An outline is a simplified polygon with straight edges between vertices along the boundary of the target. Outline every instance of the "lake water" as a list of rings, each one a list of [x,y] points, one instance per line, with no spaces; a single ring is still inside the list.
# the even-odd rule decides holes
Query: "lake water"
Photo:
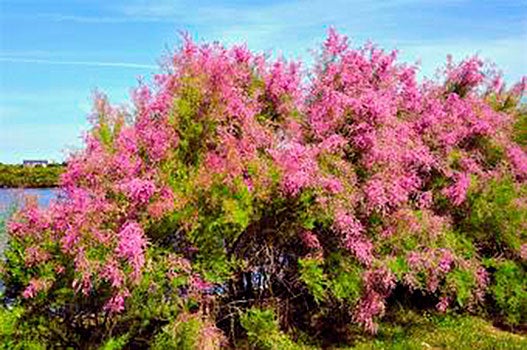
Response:
[[[4,214],[7,210],[8,211],[14,207],[19,206],[25,196],[31,196],[36,198],[40,206],[44,207],[48,206],[50,201],[56,197],[57,193],[57,189],[53,188],[30,188],[20,189],[4,188],[0,188],[0,213]]]

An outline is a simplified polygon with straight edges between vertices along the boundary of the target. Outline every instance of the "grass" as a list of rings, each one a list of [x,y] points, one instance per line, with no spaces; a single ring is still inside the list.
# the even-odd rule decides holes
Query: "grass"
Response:
[[[364,350],[375,349],[394,350],[441,349],[500,350],[527,349],[527,336],[504,331],[495,327],[489,322],[483,319],[473,316],[443,315],[419,315],[413,311],[408,312],[401,312],[395,320],[381,324],[379,331],[375,339],[363,339],[347,350]]]
[[[391,310],[385,319],[380,325],[378,334],[374,336],[366,335],[355,325],[351,327],[348,341],[353,342],[336,347],[330,345],[322,346],[300,341],[296,343],[290,341],[287,335],[278,330],[278,325],[274,323],[270,326],[262,327],[262,317],[255,319],[260,322],[255,329],[263,328],[262,332],[253,333],[254,340],[250,338],[235,345],[237,349],[302,350],[330,349],[341,350],[481,350],[514,350],[527,349],[527,334],[518,334],[505,331],[493,326],[491,322],[479,317],[468,315],[441,314],[421,313],[401,308],[396,311]]]

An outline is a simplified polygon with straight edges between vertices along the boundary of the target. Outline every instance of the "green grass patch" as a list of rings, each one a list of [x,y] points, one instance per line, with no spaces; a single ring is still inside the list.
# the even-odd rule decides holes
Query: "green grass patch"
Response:
[[[444,315],[439,316],[430,314],[420,315],[410,311],[397,316],[396,321],[381,323],[376,339],[364,339],[348,350],[354,349],[358,350],[375,349],[395,350],[404,349],[449,349],[492,350],[501,349],[505,350],[520,349],[527,349],[527,336],[509,332],[496,328],[489,322],[481,318],[470,316]]]

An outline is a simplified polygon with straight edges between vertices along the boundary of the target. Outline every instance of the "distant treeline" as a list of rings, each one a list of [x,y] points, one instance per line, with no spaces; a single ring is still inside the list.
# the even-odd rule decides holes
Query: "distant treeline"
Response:
[[[46,166],[35,166],[33,167],[20,165],[2,164],[0,162],[0,187],[26,187],[31,188],[54,187],[58,186],[60,174],[65,170],[65,164],[50,164]]]

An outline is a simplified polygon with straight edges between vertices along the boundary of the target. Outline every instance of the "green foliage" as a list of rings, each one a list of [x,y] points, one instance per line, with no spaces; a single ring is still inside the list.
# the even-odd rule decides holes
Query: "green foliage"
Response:
[[[352,305],[359,299],[362,287],[362,276],[365,269],[355,261],[348,256],[341,254],[341,252],[336,252],[327,257],[328,271],[328,289],[338,301],[345,301]]]
[[[197,344],[200,328],[200,321],[194,318],[187,321],[176,324],[170,324],[164,327],[161,333],[156,336],[151,349],[167,350],[171,349],[178,350],[191,350],[198,349]]]
[[[33,324],[23,321],[24,309],[19,306],[14,306],[8,307],[2,306],[0,309],[0,348],[5,349],[36,350],[45,349],[46,347],[42,341],[41,335],[45,329],[42,324],[37,327]]]
[[[63,165],[55,164],[51,164],[45,167],[39,166],[31,167],[20,165],[16,165],[0,164],[0,188],[3,187],[15,188],[22,187],[38,188],[49,187],[54,187],[58,186],[59,178],[65,168]]]
[[[328,283],[327,278],[324,273],[324,271],[320,264],[320,262],[314,259],[299,259],[300,269],[300,280],[305,283],[311,294],[315,299],[316,303],[322,301],[326,296],[326,290]]]
[[[341,269],[336,273],[334,278],[330,282],[330,289],[335,297],[339,300],[346,300],[355,303],[359,299],[362,286],[362,269],[357,267],[353,267],[349,269]]]
[[[174,101],[174,105],[172,115],[172,121],[180,137],[177,153],[179,159],[184,166],[193,166],[198,165],[203,150],[206,145],[202,142],[204,138],[210,135],[215,128],[215,125],[212,120],[206,113],[208,111],[200,111],[201,93],[199,87],[199,80],[196,78],[189,77],[182,80],[182,87],[179,95]]]
[[[177,350],[210,350],[219,349],[224,341],[222,334],[218,332],[214,325],[204,318],[198,313],[193,314],[187,313],[183,313],[176,319],[167,324],[155,337],[151,345],[151,349],[168,350],[172,349]]]
[[[527,221],[527,208],[523,207],[516,202],[517,198],[524,198],[527,194],[527,188],[523,185],[516,184],[509,179],[490,181],[490,185],[479,192],[472,192],[469,197],[471,210],[462,221],[464,231],[470,236],[479,242],[480,245],[485,244],[484,248],[498,253],[518,251],[523,241],[527,240],[527,228],[524,226]]]
[[[273,311],[269,309],[267,310],[262,310],[255,308],[251,308],[240,319],[242,327],[246,330],[249,342],[255,349],[270,350],[277,350],[281,349],[288,350],[305,349],[305,347],[296,343],[287,335],[281,331]]]
[[[123,335],[117,338],[111,338],[100,347],[100,350],[119,350],[123,349],[128,341],[129,336],[126,334]]]
[[[497,269],[493,275],[493,281],[490,289],[492,297],[496,304],[496,311],[500,316],[504,317],[506,322],[513,326],[527,323],[527,273],[524,267],[510,260],[500,261],[490,260],[488,266]]]
[[[182,312],[193,307],[193,298],[183,301],[179,294],[180,289],[188,284],[188,273],[171,267],[171,256],[161,249],[153,248],[148,250],[147,272],[131,292],[127,302],[126,312],[113,315],[104,312],[100,297],[104,290],[104,285],[99,288],[100,294],[81,295],[75,294],[69,285],[65,285],[65,276],[55,276],[54,288],[38,293],[30,310],[16,307],[11,310],[6,307],[2,310],[2,335],[9,335],[9,343],[26,348],[29,340],[40,339],[36,344],[70,344],[72,348],[85,347],[87,338],[94,348],[102,340],[102,349],[115,349],[128,348],[132,339],[137,346],[147,346],[153,338],[152,329],[157,329],[177,319]],[[8,274],[2,276],[8,288],[11,293],[29,282],[20,245],[13,239],[6,253]],[[78,317],[73,305],[79,305],[92,312],[82,318]],[[169,279],[169,269],[174,276]],[[61,309],[61,314],[55,311]]]
[[[527,146],[527,104],[523,104],[520,108],[518,108],[517,120],[514,126],[514,139],[519,145]]]
[[[458,305],[462,307],[466,305],[472,295],[472,291],[476,285],[476,281],[474,276],[471,271],[459,268],[457,268],[450,272],[447,276],[447,284],[453,286],[456,293],[456,301]]]
[[[409,268],[406,262],[406,261],[407,260],[402,257],[398,256],[388,260],[387,262],[387,266],[391,272],[395,275],[398,281],[402,280],[404,275],[409,272]]]
[[[352,260],[345,257],[338,253],[333,253],[327,260],[325,264],[320,260],[309,258],[299,259],[300,271],[300,279],[306,286],[317,303],[324,301],[328,301],[328,297],[332,297],[339,301],[346,301],[353,305],[359,298],[362,286],[362,277],[363,269]]]

